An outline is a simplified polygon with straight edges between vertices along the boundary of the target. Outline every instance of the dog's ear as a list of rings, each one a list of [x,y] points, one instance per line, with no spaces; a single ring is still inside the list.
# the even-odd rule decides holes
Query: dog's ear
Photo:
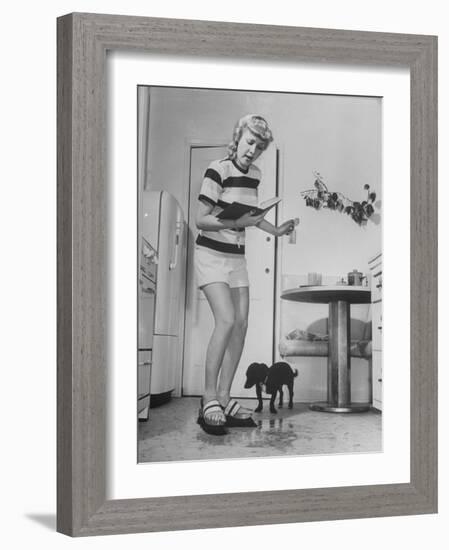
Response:
[[[259,364],[254,362],[250,364],[246,371],[246,375],[249,375],[247,374],[251,372],[250,371],[254,369],[254,368]]]

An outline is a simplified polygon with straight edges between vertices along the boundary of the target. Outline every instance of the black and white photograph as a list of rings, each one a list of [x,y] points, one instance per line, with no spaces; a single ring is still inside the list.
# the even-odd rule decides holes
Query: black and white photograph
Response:
[[[138,155],[138,280],[137,421],[139,463],[382,452],[382,97],[138,85],[137,89]]]

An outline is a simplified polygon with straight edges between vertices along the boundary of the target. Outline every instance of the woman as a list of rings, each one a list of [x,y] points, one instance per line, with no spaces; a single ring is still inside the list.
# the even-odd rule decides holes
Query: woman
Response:
[[[195,262],[197,283],[205,295],[213,313],[215,324],[207,349],[205,371],[205,387],[197,422],[208,433],[215,435],[227,434],[226,427],[241,426],[255,426],[250,409],[245,409],[234,399],[230,398],[230,390],[243,349],[247,328],[249,300],[249,285],[245,254],[245,228],[254,226],[275,236],[289,234],[295,228],[294,220],[289,220],[276,227],[264,219],[264,215],[254,215],[250,212],[235,220],[220,219],[216,217],[226,206],[235,201],[257,207],[257,189],[261,179],[261,170],[252,163],[267,149],[273,139],[271,130],[263,117],[256,115],[246,115],[239,120],[234,129],[232,142],[228,146],[229,155],[225,158],[212,162],[206,171],[199,196],[196,224],[200,231],[195,248]]]

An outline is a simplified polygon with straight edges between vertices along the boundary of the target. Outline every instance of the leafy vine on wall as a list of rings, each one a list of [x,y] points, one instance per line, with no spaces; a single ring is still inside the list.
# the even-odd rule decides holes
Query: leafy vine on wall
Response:
[[[366,199],[361,201],[354,201],[348,198],[340,192],[336,191],[330,191],[319,172],[314,172],[315,181],[313,189],[306,190],[301,192],[302,199],[304,198],[306,205],[318,210],[325,208],[347,214],[360,226],[366,225],[369,218],[374,214],[375,210],[374,203],[376,199],[376,193],[370,190],[370,186],[365,183],[364,188],[367,194]]]

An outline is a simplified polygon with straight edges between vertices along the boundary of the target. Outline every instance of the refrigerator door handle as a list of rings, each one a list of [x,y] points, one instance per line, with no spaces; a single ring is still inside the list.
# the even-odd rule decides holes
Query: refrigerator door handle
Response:
[[[181,238],[182,224],[179,220],[176,224],[175,242],[174,257],[173,261],[169,263],[169,269],[171,270],[175,269],[178,261],[178,252],[180,244]]]

